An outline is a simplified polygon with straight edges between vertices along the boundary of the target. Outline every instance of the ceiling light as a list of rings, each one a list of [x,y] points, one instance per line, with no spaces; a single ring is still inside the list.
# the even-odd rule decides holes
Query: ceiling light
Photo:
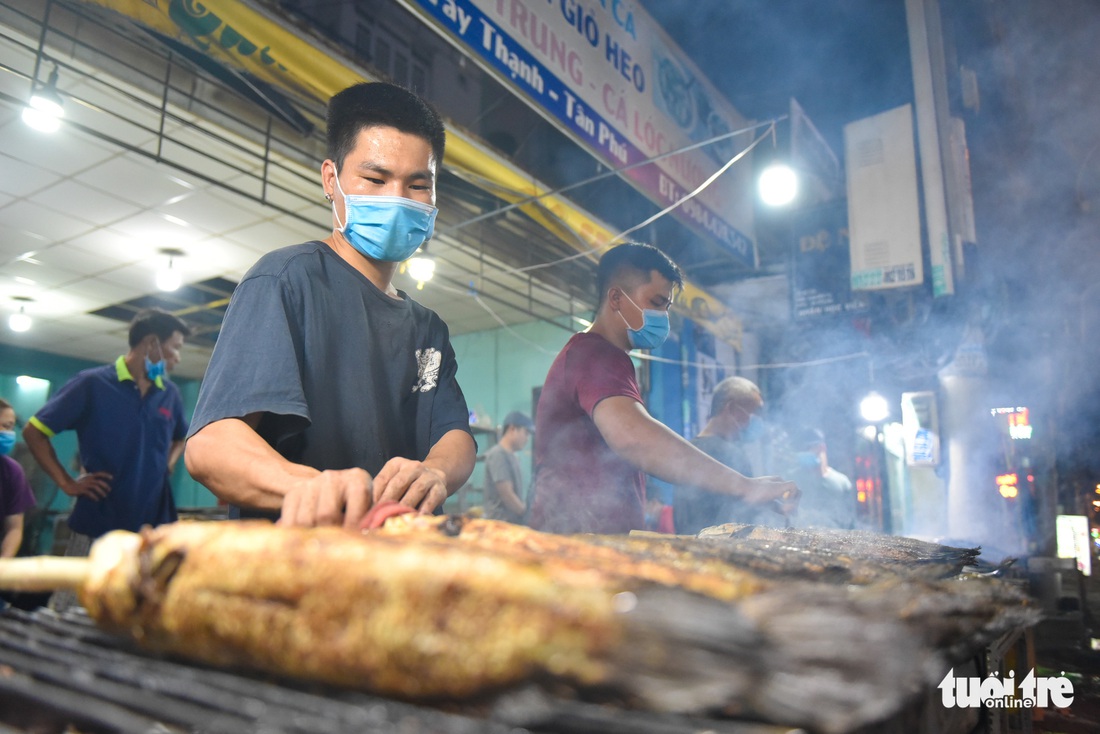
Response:
[[[406,273],[417,282],[417,289],[422,291],[424,283],[432,279],[436,265],[435,260],[425,250],[420,249],[406,262]]]
[[[872,391],[861,400],[860,407],[860,412],[864,420],[870,423],[877,423],[886,419],[890,414],[888,401],[882,395],[876,392]]]
[[[20,307],[18,312],[10,315],[8,322],[9,328],[15,332],[26,332],[32,327],[33,321],[30,316],[25,313],[26,304],[30,302],[34,299],[22,296],[16,296],[12,299],[20,303]]]
[[[33,390],[43,390],[48,389],[50,381],[26,375],[20,375],[16,377],[16,383],[21,389],[26,391]]]
[[[780,164],[770,166],[761,173],[758,182],[759,193],[763,202],[770,206],[783,206],[792,202],[798,194],[798,178],[794,170],[788,166]]]
[[[167,257],[167,265],[156,272],[155,279],[156,286],[159,290],[169,292],[177,290],[182,284],[182,274],[179,269],[174,266],[174,260],[184,255],[183,251],[176,248],[163,248],[158,252],[162,255]]]
[[[55,132],[60,126],[60,120],[64,115],[61,97],[57,90],[58,68],[55,64],[46,85],[33,92],[26,107],[22,110],[22,118],[25,124],[39,131],[49,133]]]
[[[190,227],[189,223],[183,219],[170,214],[162,214],[162,217],[167,221],[178,226],[185,227]]]

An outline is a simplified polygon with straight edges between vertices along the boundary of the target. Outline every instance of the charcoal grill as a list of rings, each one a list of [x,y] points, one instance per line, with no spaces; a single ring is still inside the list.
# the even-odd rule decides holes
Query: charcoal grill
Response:
[[[604,705],[562,699],[530,688],[485,704],[472,704],[446,711],[324,686],[309,686],[241,671],[215,669],[147,653],[128,640],[102,632],[80,608],[59,615],[44,609],[29,612],[10,608],[0,614],[0,732],[14,731],[159,734],[182,732],[289,734],[322,734],[344,732],[391,732],[395,734],[494,734],[606,732],[610,734],[794,734],[794,729],[761,724],[635,712]]]

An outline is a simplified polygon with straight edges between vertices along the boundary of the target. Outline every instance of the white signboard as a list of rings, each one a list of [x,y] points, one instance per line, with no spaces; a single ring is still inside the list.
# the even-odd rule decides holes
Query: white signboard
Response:
[[[402,0],[514,89],[536,109],[613,168],[622,168],[746,126],[747,122],[687,58],[635,0]],[[673,214],[701,234],[716,240],[741,262],[755,267],[755,244],[747,233],[753,231],[751,165],[747,158],[725,172],[701,194],[678,208]],[[623,175],[663,209],[695,189],[754,138],[749,133],[632,169]]]
[[[1056,537],[1058,558],[1076,558],[1078,569],[1086,576],[1091,575],[1091,560],[1089,524],[1087,516],[1073,515],[1057,515],[1056,520]]]
[[[906,105],[883,113],[845,125],[845,158],[848,175],[848,206],[851,261],[851,286],[853,290],[872,290],[914,286],[924,281],[916,163],[911,105]]]

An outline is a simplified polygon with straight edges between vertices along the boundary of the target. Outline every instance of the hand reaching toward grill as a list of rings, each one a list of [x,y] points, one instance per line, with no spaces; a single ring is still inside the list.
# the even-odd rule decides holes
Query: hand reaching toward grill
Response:
[[[744,495],[745,501],[754,504],[766,504],[770,502],[774,503],[773,508],[782,515],[789,515],[797,508],[801,493],[796,484],[777,476],[765,476],[747,480],[751,489]]]
[[[363,468],[323,471],[296,484],[284,496],[278,525],[287,527],[300,526],[341,525],[349,529],[357,529],[362,518],[370,508],[373,484],[371,476]]]
[[[421,462],[398,457],[388,461],[374,478],[363,469],[331,470],[325,471],[302,481],[288,491],[283,500],[282,509],[278,524],[285,527],[302,526],[342,525],[346,528],[356,529],[372,505],[387,501],[397,502],[425,513],[431,512],[447,498],[447,492],[444,473]]]
[[[418,509],[423,513],[429,513],[445,501],[448,496],[445,473],[422,462],[396,457],[387,462],[374,479],[373,499],[375,503],[390,500]]]

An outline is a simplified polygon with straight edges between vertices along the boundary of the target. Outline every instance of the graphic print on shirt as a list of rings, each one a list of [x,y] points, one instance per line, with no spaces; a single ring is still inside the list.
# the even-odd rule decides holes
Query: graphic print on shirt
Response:
[[[437,386],[442,354],[435,348],[419,349],[415,352],[418,365],[418,383],[413,387],[412,392],[428,392]]]

